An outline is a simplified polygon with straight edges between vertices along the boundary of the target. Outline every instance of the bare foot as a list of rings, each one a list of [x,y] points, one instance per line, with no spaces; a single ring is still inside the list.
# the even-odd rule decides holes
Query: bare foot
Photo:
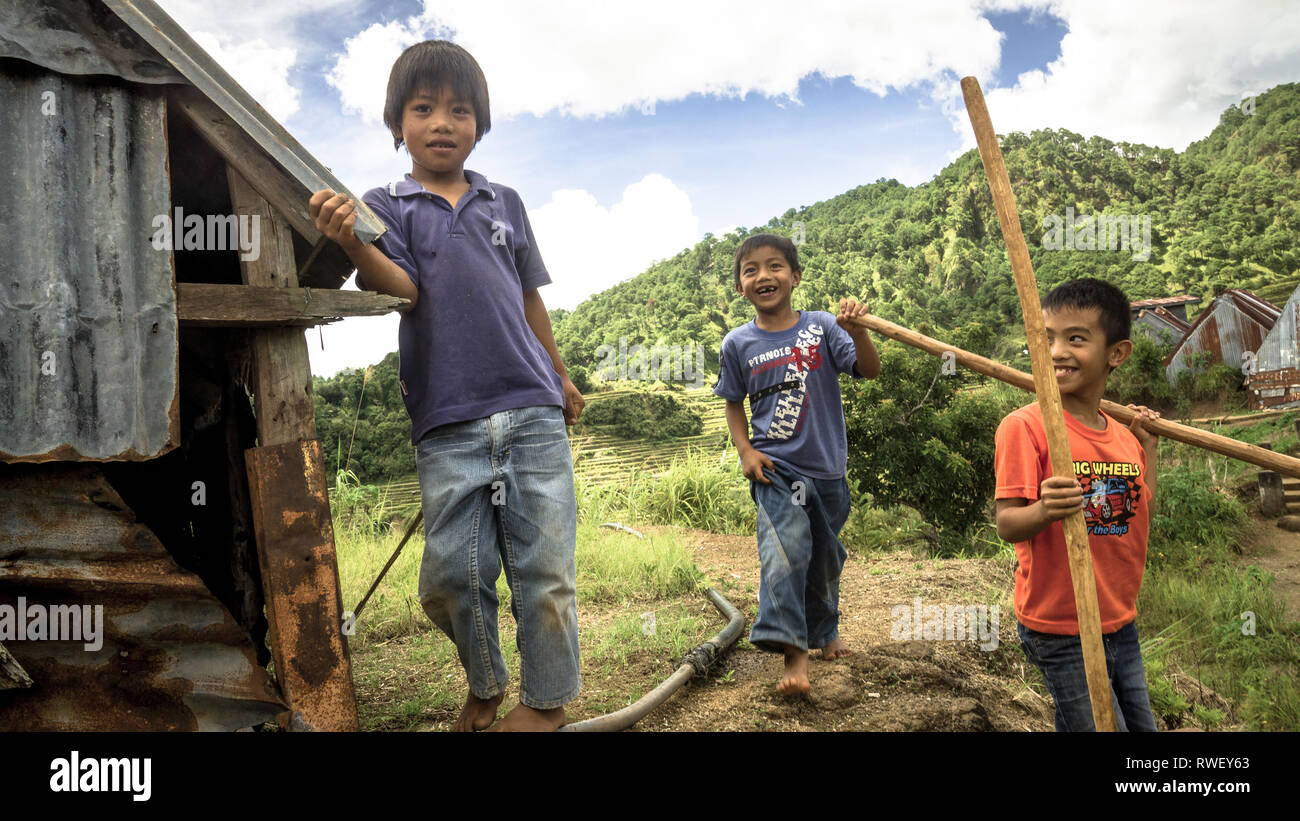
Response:
[[[471,693],[467,694],[466,702],[460,715],[451,728],[451,732],[466,732],[486,730],[496,719],[497,710],[503,698],[503,693],[489,699],[480,699]]]
[[[837,637],[821,649],[821,656],[825,659],[832,660],[846,657],[852,654],[852,651],[847,644]]]
[[[491,730],[495,732],[550,732],[558,729],[566,723],[566,714],[562,707],[545,710],[538,710],[519,703]]]
[[[784,651],[785,657],[784,675],[777,685],[777,692],[783,696],[803,695],[809,693],[811,688],[807,673],[809,652],[786,644]]]

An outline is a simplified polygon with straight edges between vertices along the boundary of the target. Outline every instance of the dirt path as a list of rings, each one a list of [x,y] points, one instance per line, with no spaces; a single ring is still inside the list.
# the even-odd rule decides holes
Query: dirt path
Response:
[[[784,699],[773,689],[782,668],[780,656],[756,650],[743,641],[704,680],[694,681],[634,728],[642,731],[735,730],[840,730],[925,731],[1052,730],[1050,703],[1027,681],[1024,656],[1019,648],[1009,596],[1013,568],[1009,563],[986,560],[933,560],[898,554],[870,560],[851,554],[841,580],[841,635],[855,651],[851,657],[834,661],[821,660],[815,652],[809,669],[814,691],[805,699]],[[894,607],[911,607],[918,596],[923,605],[995,605],[999,607],[997,648],[986,652],[973,640],[894,640]],[[685,531],[696,550],[695,562],[711,581],[752,622],[757,602],[758,566],[752,537],[724,536],[696,531]]]
[[[1300,620],[1300,534],[1277,528],[1277,520],[1264,517],[1253,517],[1256,526],[1251,529],[1251,537],[1242,547],[1241,564],[1258,567],[1274,576],[1273,590],[1285,606],[1285,617],[1290,620]]]

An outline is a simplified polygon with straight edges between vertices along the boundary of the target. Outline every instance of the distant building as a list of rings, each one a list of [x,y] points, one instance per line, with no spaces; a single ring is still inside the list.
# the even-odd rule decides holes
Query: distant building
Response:
[[[1267,408],[1290,407],[1300,405],[1300,342],[1296,336],[1300,327],[1300,286],[1289,298],[1272,328],[1256,352],[1253,371],[1247,381],[1251,406],[1258,409]]]
[[[1276,306],[1244,290],[1230,289],[1217,295],[1211,303],[1197,318],[1183,338],[1165,360],[1167,378],[1172,383],[1176,381],[1179,373],[1196,363],[1198,368],[1218,363],[1239,367],[1246,361],[1246,354],[1254,354],[1279,318],[1281,312]],[[1195,362],[1201,355],[1205,355],[1204,362]]]
[[[1131,314],[1134,319],[1138,318],[1142,311],[1162,308],[1180,320],[1184,324],[1188,324],[1187,310],[1188,306],[1198,304],[1202,301],[1200,297],[1189,295],[1166,297],[1135,301],[1130,304]]]
[[[1132,320],[1132,330],[1141,333],[1159,344],[1177,345],[1192,327],[1170,311],[1163,307],[1141,309]]]

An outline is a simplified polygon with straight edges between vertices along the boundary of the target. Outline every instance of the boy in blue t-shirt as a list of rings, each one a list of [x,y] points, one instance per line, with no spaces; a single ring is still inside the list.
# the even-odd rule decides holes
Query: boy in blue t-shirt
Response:
[[[802,272],[793,241],[774,234],[757,234],[744,241],[735,253],[734,272],[736,290],[756,307],[756,320],[729,332],[722,342],[719,380],[713,392],[727,400],[727,423],[757,506],[757,539],[761,571],[758,615],[749,638],[757,648],[785,654],[784,673],[776,688],[781,695],[805,694],[811,690],[807,672],[809,647],[822,648],[823,658],[834,659],[851,654],[838,635],[838,599],[840,574],[847,552],[837,537],[849,514],[850,500],[846,479],[847,443],[838,373],[874,379],[880,371],[880,359],[866,331],[849,320],[867,314],[867,306],[841,299],[838,316],[818,311],[794,311],[791,306],[791,291],[799,284]],[[746,421],[743,400],[750,398],[752,437]]]
[[[480,67],[467,51],[447,41],[427,41],[408,48],[394,64],[388,84],[384,118],[397,146],[406,145],[413,169],[403,180],[367,192],[363,199],[390,229],[371,245],[363,245],[354,235],[355,203],[326,189],[311,196],[310,211],[320,231],[340,244],[356,266],[358,287],[409,299],[399,327],[400,383],[416,446],[425,528],[425,549],[419,577],[419,598],[429,618],[455,642],[470,691],[453,731],[481,730],[493,725],[508,677],[498,644],[496,580],[504,564],[517,631],[521,678],[519,704],[496,727],[503,730],[552,730],[565,723],[564,704],[576,697],[580,686],[574,563],[576,512],[571,457],[565,426],[576,422],[584,401],[566,374],[538,288],[550,282],[518,193],[463,167],[466,158],[490,126],[487,85]]]

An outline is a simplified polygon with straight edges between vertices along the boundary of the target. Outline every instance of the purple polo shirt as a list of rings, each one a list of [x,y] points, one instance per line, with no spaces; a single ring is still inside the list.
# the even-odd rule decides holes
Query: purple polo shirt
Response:
[[[376,240],[376,247],[406,272],[420,292],[415,309],[401,313],[399,332],[399,375],[415,444],[436,426],[486,417],[500,411],[531,406],[564,406],[561,381],[547,353],[526,321],[522,294],[552,281],[539,254],[522,201],[514,189],[491,183],[479,173],[465,170],[470,189],[453,209],[446,199],[428,191],[408,174],[402,181],[368,191],[362,199],[390,229]],[[357,287],[367,289],[358,271]]]

